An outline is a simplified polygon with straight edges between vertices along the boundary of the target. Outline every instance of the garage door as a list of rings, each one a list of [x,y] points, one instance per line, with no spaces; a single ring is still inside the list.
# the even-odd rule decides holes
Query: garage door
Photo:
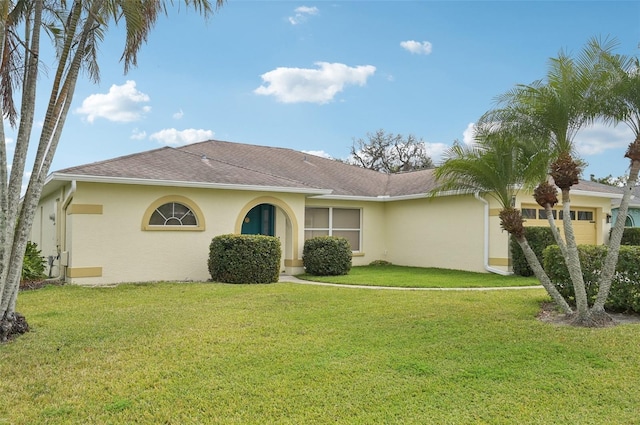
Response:
[[[577,244],[590,244],[595,245],[597,240],[596,235],[596,220],[595,222],[596,213],[595,209],[585,208],[577,208],[570,211],[575,236]],[[549,225],[546,215],[546,211],[538,206],[533,204],[529,205],[522,204],[522,213],[525,220],[524,225],[528,227],[536,226],[541,227],[548,227]],[[562,235],[563,233],[563,226],[562,222],[563,214],[561,208],[555,208],[553,212],[556,223]]]

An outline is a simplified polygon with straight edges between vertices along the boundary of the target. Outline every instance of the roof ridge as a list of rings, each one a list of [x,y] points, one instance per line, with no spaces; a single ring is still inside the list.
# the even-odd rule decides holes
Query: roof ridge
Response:
[[[215,158],[211,158],[204,154],[197,153],[189,151],[185,149],[178,149],[183,153],[216,162],[238,168],[250,171],[256,173],[280,179],[303,185],[309,187],[313,187],[299,180],[266,172],[252,168],[225,161]],[[209,142],[219,142],[214,140],[202,142],[196,144],[204,143]],[[253,145],[254,146],[270,148],[265,146]],[[292,149],[289,149],[294,152],[299,152]],[[186,145],[182,147],[193,146],[191,145]],[[232,142],[224,142],[227,143],[234,143]]]

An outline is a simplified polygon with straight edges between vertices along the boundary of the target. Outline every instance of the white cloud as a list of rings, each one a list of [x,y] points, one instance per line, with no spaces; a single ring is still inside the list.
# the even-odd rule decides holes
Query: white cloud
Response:
[[[158,141],[161,145],[176,146],[181,146],[210,139],[214,136],[214,132],[210,130],[194,129],[176,130],[174,127],[169,129],[164,129],[149,136],[149,139]]]
[[[425,151],[431,159],[434,164],[438,164],[441,161],[443,153],[451,146],[443,143],[434,143],[424,142]]]
[[[11,149],[13,148],[12,146],[14,142],[13,138],[5,137],[5,147],[6,145],[7,149]]]
[[[332,158],[329,154],[322,150],[304,150],[301,152],[312,155],[329,159],[333,159]]]
[[[280,67],[261,75],[262,80],[268,85],[262,85],[253,91],[260,95],[275,96],[278,101],[285,103],[298,103],[305,102],[323,104],[332,101],[336,94],[343,91],[346,85],[354,85],[365,86],[367,78],[375,73],[376,67],[369,65],[352,67],[339,63],[315,62],[319,69],[290,68]]]
[[[422,54],[429,55],[432,51],[432,44],[427,41],[420,42],[412,40],[402,41],[400,44],[401,47],[413,54]]]
[[[467,127],[463,132],[463,141],[465,145],[469,146],[475,143],[476,128],[475,123],[469,123]]]
[[[139,129],[135,128],[132,132],[130,139],[137,140],[143,140],[145,139],[147,135],[146,131],[140,131]]]
[[[136,89],[136,82],[132,80],[128,80],[125,84],[119,86],[114,84],[110,88],[108,94],[93,94],[84,99],[81,106],[75,110],[76,113],[86,115],[89,122],[93,123],[95,119],[100,117],[115,122],[130,122],[140,120],[147,113],[151,110],[151,107],[143,104],[150,101],[149,96],[141,92]]]
[[[607,150],[624,148],[636,138],[631,129],[625,125],[620,125],[613,127],[601,123],[597,123],[592,126],[583,129],[576,134],[574,141],[578,151],[582,155],[595,155],[600,154]]]
[[[179,120],[183,118],[184,114],[184,113],[181,108],[180,110],[172,115],[173,119]]]
[[[306,21],[309,16],[316,15],[319,13],[319,9],[316,7],[301,6],[294,10],[295,14],[294,16],[290,16],[288,19],[291,25],[297,25],[302,23]]]

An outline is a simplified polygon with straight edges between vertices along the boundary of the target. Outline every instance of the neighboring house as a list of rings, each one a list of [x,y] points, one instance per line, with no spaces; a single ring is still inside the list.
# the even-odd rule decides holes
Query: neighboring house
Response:
[[[208,249],[212,237],[223,234],[258,233],[278,236],[282,247],[282,271],[291,274],[302,273],[302,249],[306,238],[328,234],[347,238],[353,250],[353,265],[364,265],[380,259],[401,265],[506,273],[510,266],[508,235],[500,229],[497,202],[485,194],[444,193],[434,197],[428,194],[436,187],[432,169],[389,175],[289,149],[216,141],[209,141],[176,148],[168,147],[52,172],[46,183],[30,237],[54,263],[52,272],[70,282],[87,285],[166,280],[208,280]],[[612,199],[618,196],[608,186],[582,182],[572,190],[572,209],[580,243],[603,244],[608,233]],[[514,201],[527,217],[526,225],[547,225],[544,215],[529,194],[521,194]]]
[[[627,215],[625,222],[625,227],[640,227],[640,186],[636,186],[633,191],[629,204]],[[615,223],[618,215],[620,201],[621,200],[617,199],[613,201],[612,208],[612,223]]]

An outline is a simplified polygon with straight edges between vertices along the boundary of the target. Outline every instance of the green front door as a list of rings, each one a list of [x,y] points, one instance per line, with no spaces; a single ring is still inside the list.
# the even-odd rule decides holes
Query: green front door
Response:
[[[259,234],[263,235],[274,236],[274,213],[275,209],[273,205],[267,204],[260,204],[249,211],[244,219],[241,231],[242,234]]]

